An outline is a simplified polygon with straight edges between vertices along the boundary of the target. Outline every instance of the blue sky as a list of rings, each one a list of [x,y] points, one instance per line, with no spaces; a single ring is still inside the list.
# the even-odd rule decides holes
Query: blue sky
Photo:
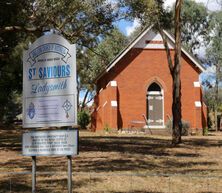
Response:
[[[130,21],[124,20],[122,20],[120,21],[116,23],[115,22],[115,26],[117,26],[120,30],[121,32],[127,36],[128,36],[133,32],[135,28],[139,26],[139,22],[138,20]]]
[[[115,23],[115,27],[116,26],[119,28],[122,33],[126,35],[127,34],[126,31],[126,27],[128,26],[132,26],[132,22],[126,21],[127,20],[122,20],[119,22]]]

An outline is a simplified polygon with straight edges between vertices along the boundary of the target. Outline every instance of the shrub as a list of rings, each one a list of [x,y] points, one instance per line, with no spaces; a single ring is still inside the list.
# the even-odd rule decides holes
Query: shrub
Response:
[[[186,136],[189,135],[190,123],[188,121],[182,120],[182,130],[181,134],[182,136]],[[172,132],[172,128],[173,124],[172,126],[172,120],[169,119],[166,124],[166,126],[170,132],[171,134]]]
[[[110,132],[111,129],[108,123],[107,122],[104,126],[103,130],[106,132]]]
[[[203,134],[204,136],[208,136],[208,128],[206,126],[203,130]]]
[[[78,125],[79,125],[81,129],[86,129],[88,125],[90,122],[90,116],[88,111],[84,110],[83,110],[79,112],[78,113]]]

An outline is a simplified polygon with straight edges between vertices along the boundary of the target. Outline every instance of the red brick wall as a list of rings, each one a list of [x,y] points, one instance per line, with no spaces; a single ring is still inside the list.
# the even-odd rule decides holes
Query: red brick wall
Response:
[[[100,107],[95,116],[94,127],[99,130],[103,128],[107,120],[111,125],[114,118],[113,113],[111,120],[107,119],[111,117],[112,108],[109,102],[107,102],[107,109],[102,107],[105,101],[110,101],[112,100],[109,91],[112,87],[106,85],[113,80],[117,81],[116,97],[118,102],[117,113],[117,123],[119,128],[128,128],[130,123],[132,120],[143,121],[142,113],[146,115],[146,95],[148,86],[154,81],[158,82],[162,87],[164,91],[164,120],[166,124],[168,119],[167,115],[171,116],[172,94],[172,80],[167,63],[165,50],[143,49],[134,48],[127,53],[111,70],[98,80],[97,85],[98,94],[95,103],[96,108]],[[194,87],[194,82],[199,80],[199,72],[197,68],[190,64],[191,62],[186,56],[182,55],[181,81],[182,85],[182,119],[190,122],[192,128],[202,128],[202,124],[196,121],[201,117],[202,113],[196,110],[195,101],[201,101],[201,92],[200,87]],[[99,92],[102,88],[103,90]]]

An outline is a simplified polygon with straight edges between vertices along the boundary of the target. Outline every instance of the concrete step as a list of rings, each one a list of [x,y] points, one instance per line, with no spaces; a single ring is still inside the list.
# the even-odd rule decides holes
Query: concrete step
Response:
[[[169,129],[165,128],[127,128],[129,129],[125,129],[119,130],[119,133],[123,133],[136,134],[142,133],[146,134],[155,135],[160,135],[169,136],[171,135],[171,131],[170,133]]]
[[[147,134],[156,135],[160,135],[169,136],[173,134],[168,130],[170,129],[164,128],[146,128],[145,131]]]

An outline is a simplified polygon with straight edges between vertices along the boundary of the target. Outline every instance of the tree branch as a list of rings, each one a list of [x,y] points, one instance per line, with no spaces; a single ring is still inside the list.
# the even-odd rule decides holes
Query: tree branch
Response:
[[[0,28],[0,34],[8,32],[12,32],[23,31],[29,33],[37,32],[41,32],[41,27],[33,27],[17,26],[7,26]]]
[[[180,70],[180,67],[181,63],[180,65],[181,51],[181,15],[180,17],[181,13],[181,9],[182,3],[183,0],[176,0],[175,9],[175,46],[174,61],[175,59],[174,64],[174,70],[178,71],[177,72],[177,74]]]
[[[86,105],[86,100],[89,93],[89,92],[88,88],[83,99],[81,107],[81,110],[83,110]]]

